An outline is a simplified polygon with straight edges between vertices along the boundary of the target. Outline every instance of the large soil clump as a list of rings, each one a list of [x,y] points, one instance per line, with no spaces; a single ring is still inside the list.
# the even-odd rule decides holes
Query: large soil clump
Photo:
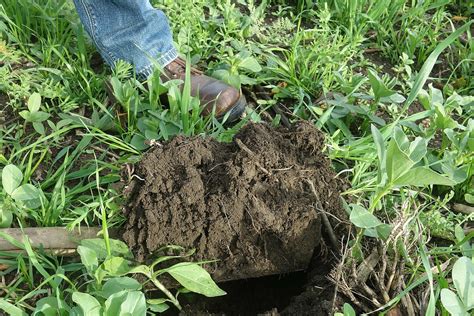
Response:
[[[301,122],[290,129],[273,127],[263,124],[249,124],[236,135],[232,143],[220,143],[212,139],[198,137],[192,138],[178,137],[162,146],[154,148],[147,153],[135,169],[136,174],[126,193],[128,200],[125,212],[128,219],[123,237],[134,253],[137,260],[147,261],[154,252],[164,245],[173,244],[197,249],[193,260],[220,260],[208,268],[216,280],[246,278],[305,269],[310,261],[314,248],[322,242],[320,209],[340,216],[339,186],[328,160],[322,152],[323,135],[310,124]],[[321,200],[317,200],[308,182],[313,183]]]

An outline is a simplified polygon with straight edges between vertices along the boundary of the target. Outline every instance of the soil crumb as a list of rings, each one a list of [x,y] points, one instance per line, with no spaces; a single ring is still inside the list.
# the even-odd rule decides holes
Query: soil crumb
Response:
[[[135,167],[136,175],[125,192],[128,201],[124,211],[127,218],[123,238],[132,250],[137,260],[147,262],[162,246],[172,244],[196,249],[193,260],[219,260],[205,267],[218,281],[256,277],[306,269],[312,257],[314,248],[322,243],[320,211],[318,205],[338,219],[342,217],[339,194],[340,183],[336,178],[328,160],[322,152],[324,137],[314,126],[306,122],[301,122],[288,129],[283,127],[275,128],[265,124],[249,124],[240,131],[231,143],[220,143],[210,138],[196,137],[192,138],[178,137],[162,146],[152,148]],[[307,181],[313,182],[321,200],[317,201]]]

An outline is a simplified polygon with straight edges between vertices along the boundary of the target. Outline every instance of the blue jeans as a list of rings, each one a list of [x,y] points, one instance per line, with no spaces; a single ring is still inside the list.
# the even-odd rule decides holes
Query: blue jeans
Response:
[[[171,32],[167,18],[163,12],[153,8],[148,0],[74,0],[79,16],[84,26],[106,63],[112,67],[120,59],[133,65],[138,76],[145,79],[153,72],[153,68],[157,64],[164,67],[177,57],[177,52],[174,46]]]

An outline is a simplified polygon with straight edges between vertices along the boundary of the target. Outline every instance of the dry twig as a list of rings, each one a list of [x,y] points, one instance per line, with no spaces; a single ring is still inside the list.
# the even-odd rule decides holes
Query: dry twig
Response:
[[[249,157],[253,159],[255,163],[255,165],[263,171],[267,176],[271,176],[272,174],[257,161],[254,159],[255,155],[241,140],[236,138],[235,141],[238,146],[249,155]]]
[[[323,208],[322,207],[320,198],[318,193],[316,190],[313,182],[307,179],[306,181],[310,186],[312,192],[316,199],[316,206],[320,212],[324,226],[329,236],[330,241],[332,246],[333,246],[335,252],[338,253],[340,252],[339,245],[337,238],[331,225],[326,214],[325,213]]]

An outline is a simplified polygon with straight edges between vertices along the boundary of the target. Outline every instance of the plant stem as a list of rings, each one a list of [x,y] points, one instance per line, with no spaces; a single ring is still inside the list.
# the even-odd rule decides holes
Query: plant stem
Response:
[[[167,288],[159,281],[150,274],[148,276],[155,286],[166,295],[175,306],[180,310],[182,309],[182,308],[179,302]]]

